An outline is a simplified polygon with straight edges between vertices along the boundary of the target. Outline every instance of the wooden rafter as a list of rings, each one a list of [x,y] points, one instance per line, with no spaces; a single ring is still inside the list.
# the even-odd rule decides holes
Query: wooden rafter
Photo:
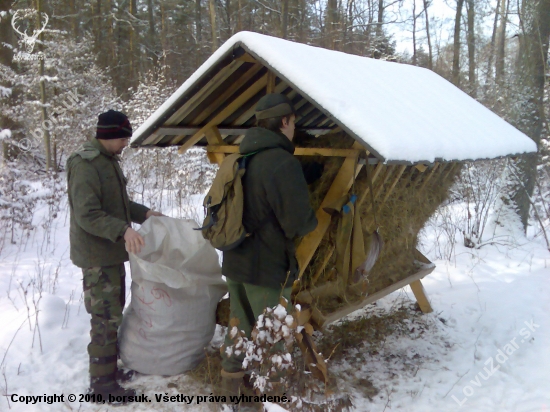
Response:
[[[252,106],[245,112],[240,115],[237,119],[233,121],[233,124],[237,125],[244,124],[250,120],[251,118],[255,116],[255,106]],[[275,86],[274,93],[281,93],[289,86],[284,82],[280,82],[279,84]]]
[[[231,115],[251,98],[255,95],[262,89],[265,87],[267,80],[267,75],[264,75],[228,105],[218,114],[197,132],[186,141],[183,144],[178,151],[181,154],[186,152],[191,147],[197,143],[205,134],[205,132],[213,126],[217,126],[224,120]]]
[[[429,182],[434,175],[435,172],[437,171],[440,164],[437,161],[434,165],[434,166],[424,180],[421,185],[420,190],[423,190]]]
[[[208,105],[193,121],[194,125],[198,125],[205,121],[209,116],[217,110],[238,90],[248,82],[261,70],[263,66],[259,64],[255,64],[248,71],[229,87],[218,95],[215,100]],[[170,142],[170,144],[174,145],[179,143],[185,136],[180,136],[173,138]],[[221,121],[214,125],[217,126]]]
[[[276,80],[276,75],[270,69],[268,72],[268,76],[266,89],[266,93],[269,94],[274,93]]]
[[[403,165],[399,167],[398,171],[395,176],[382,201],[379,206],[379,208],[382,208],[385,203],[386,202],[393,191],[399,180],[403,174],[407,166]]]
[[[165,125],[175,125],[185,118],[192,108],[199,104],[211,93],[227,80],[228,77],[232,75],[235,71],[241,67],[243,63],[242,61],[232,61],[229,65],[219,72],[202,88],[185,103],[166,121]],[[144,145],[155,144],[164,136],[157,130],[142,143]]]

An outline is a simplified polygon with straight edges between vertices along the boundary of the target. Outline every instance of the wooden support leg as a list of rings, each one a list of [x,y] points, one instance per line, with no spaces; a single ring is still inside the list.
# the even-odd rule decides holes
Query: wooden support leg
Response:
[[[301,350],[305,360],[306,366],[314,378],[326,384],[329,378],[327,365],[322,355],[321,356],[310,334],[308,334],[304,328],[298,338],[297,343]]]
[[[429,313],[433,311],[431,305],[427,296],[424,288],[420,280],[417,280],[410,283],[410,286],[420,307],[423,313]]]

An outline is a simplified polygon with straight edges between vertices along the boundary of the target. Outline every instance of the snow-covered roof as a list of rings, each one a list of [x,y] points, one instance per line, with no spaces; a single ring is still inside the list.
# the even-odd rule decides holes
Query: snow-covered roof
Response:
[[[485,159],[537,151],[536,145],[531,139],[436,73],[423,68],[372,59],[297,43],[251,32],[239,32],[226,42],[156,111],[136,131],[132,139],[132,145],[137,146],[159,143],[146,140],[161,126],[186,126],[185,121],[178,123],[175,114],[197,94],[197,90],[208,86],[207,80],[212,78],[217,70],[237,55],[236,50],[241,48],[276,75],[278,79],[299,95],[321,113],[361,143],[381,160],[393,163],[407,163]],[[226,126],[245,126],[253,121],[246,116],[238,123],[238,118],[227,118]],[[162,144],[172,144],[183,139],[170,138]],[[230,77],[227,82],[235,82],[236,77]],[[203,119],[202,123],[194,126],[203,126],[208,119]],[[202,107],[197,104],[194,113]],[[226,105],[235,99],[227,99]]]

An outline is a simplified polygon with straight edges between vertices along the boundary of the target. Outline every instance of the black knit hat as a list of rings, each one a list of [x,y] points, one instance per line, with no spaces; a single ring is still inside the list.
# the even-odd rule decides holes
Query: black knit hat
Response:
[[[126,115],[120,112],[114,110],[110,110],[107,112],[103,113],[98,116],[98,119],[96,135],[96,139],[109,139],[128,138],[132,136],[132,129],[129,121]]]
[[[255,112],[257,120],[271,118],[288,115],[295,114],[294,108],[291,102],[285,95],[279,94],[267,94],[258,101]]]

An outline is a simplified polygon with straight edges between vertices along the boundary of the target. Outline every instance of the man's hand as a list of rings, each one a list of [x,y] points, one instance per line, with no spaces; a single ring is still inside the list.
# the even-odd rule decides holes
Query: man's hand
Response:
[[[141,251],[141,247],[146,245],[145,244],[143,237],[136,231],[129,226],[124,234],[124,238],[126,249],[129,253],[137,254]]]
[[[146,219],[147,219],[152,216],[165,216],[165,215],[159,212],[151,210],[148,210],[146,214]]]

